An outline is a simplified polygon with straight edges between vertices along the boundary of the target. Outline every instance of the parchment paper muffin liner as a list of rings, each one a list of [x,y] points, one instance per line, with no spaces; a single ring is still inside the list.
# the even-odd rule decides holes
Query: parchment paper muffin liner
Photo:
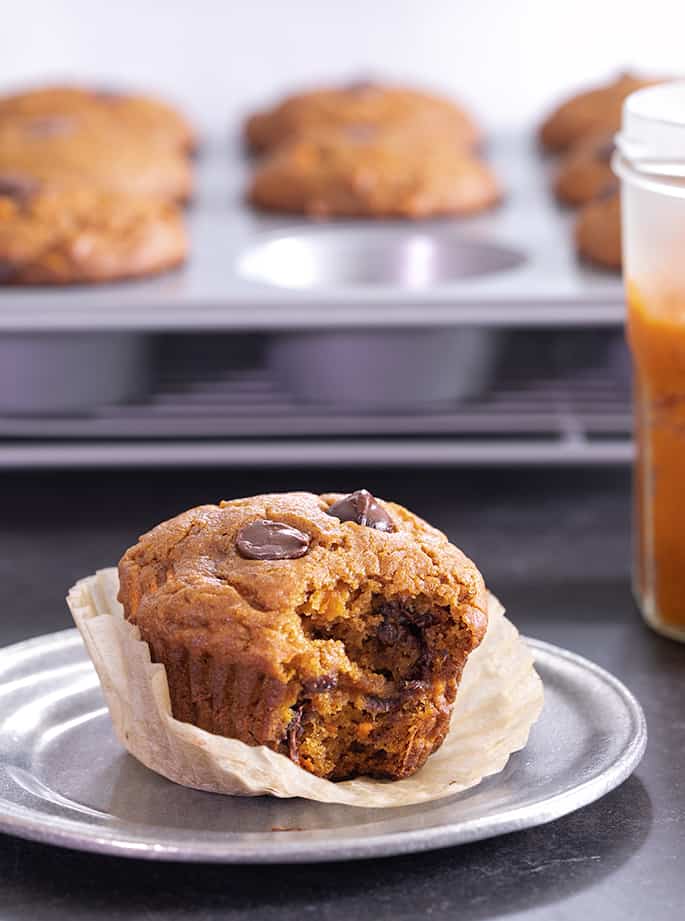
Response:
[[[67,602],[98,674],[117,736],[125,748],[148,768],[180,784],[205,791],[243,796],[272,795],[367,807],[405,806],[448,796],[478,784],[485,777],[502,771],[512,753],[524,748],[531,728],[544,706],[542,683],[533,667],[533,656],[495,597],[489,595],[489,626],[483,642],[467,661],[453,713],[450,732],[442,746],[413,777],[397,781],[360,779],[335,783],[314,776],[265,746],[251,747],[239,741],[215,735],[172,718],[165,666],[151,662],[148,644],[140,639],[139,629],[126,621],[118,597],[118,573],[113,567],[79,581],[69,592]]]

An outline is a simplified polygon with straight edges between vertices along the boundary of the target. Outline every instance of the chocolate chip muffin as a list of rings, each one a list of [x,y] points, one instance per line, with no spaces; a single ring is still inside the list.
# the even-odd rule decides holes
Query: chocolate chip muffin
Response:
[[[94,89],[85,87],[53,85],[0,96],[0,125],[16,118],[51,118],[69,116],[75,119],[83,118],[100,123],[108,130],[117,129],[140,141],[157,144],[188,153],[195,149],[198,142],[194,128],[187,118],[179,111],[161,100],[149,96],[119,92],[109,89]]]
[[[166,201],[186,202],[192,194],[192,172],[188,160],[177,151],[158,145],[154,145],[88,115],[18,116],[6,121],[0,120],[0,173],[29,175],[44,186],[91,185],[108,192],[118,192]]]
[[[540,142],[547,149],[554,152],[566,150],[582,139],[592,135],[614,133],[620,128],[621,114],[623,102],[627,96],[639,89],[660,81],[641,78],[629,73],[624,73],[608,83],[583,92],[562,103],[544,121],[540,130]]]
[[[361,490],[346,496],[299,493],[264,495],[191,509],[145,534],[119,561],[120,597],[126,618],[139,628],[154,661],[165,665],[174,716],[208,731],[275,750],[319,777],[340,780],[363,775],[394,779],[411,776],[444,741],[464,663],[484,635],[487,624],[485,587],[477,568],[445,536],[399,505],[382,501]]]
[[[588,203],[580,210],[575,227],[575,239],[578,252],[583,259],[595,265],[612,270],[620,270],[622,263],[621,234],[621,214],[620,195],[615,184],[606,189],[603,195]]]
[[[605,134],[584,139],[575,144],[561,162],[554,184],[554,191],[557,198],[561,203],[573,206],[580,206],[592,200],[615,181],[611,163],[614,150],[613,134]]]
[[[338,88],[325,88],[292,95],[271,109],[251,116],[245,124],[245,135],[248,146],[258,152],[272,150],[285,142],[346,128],[370,126],[378,130],[409,129],[430,136],[445,136],[454,144],[467,149],[473,147],[480,139],[480,132],[470,115],[452,102],[439,96],[408,88],[365,82],[357,82]]]
[[[118,194],[103,192],[88,186],[77,186],[61,189],[44,189],[31,175],[0,173],[0,284],[70,284],[107,281],[155,274],[179,265],[187,256],[187,241],[181,215],[175,206]]]
[[[331,135],[302,139],[280,147],[257,166],[248,193],[251,203],[261,209],[305,214],[317,217],[398,217],[418,219],[436,215],[467,215],[487,209],[500,201],[501,193],[496,177],[485,163],[451,143],[405,131],[381,132],[369,125],[362,128],[349,128]]]

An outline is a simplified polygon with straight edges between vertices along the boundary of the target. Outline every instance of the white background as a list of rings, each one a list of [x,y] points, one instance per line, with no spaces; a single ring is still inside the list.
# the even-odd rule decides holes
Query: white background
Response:
[[[379,75],[422,83],[455,94],[470,103],[489,127],[533,124],[558,94],[627,66],[657,74],[685,74],[685,0],[653,0],[639,2],[607,0],[337,0],[62,0],[0,0],[0,86],[4,88],[41,79],[79,77],[128,86],[157,89],[184,104],[204,128],[221,131],[246,109],[292,86],[351,77]]]

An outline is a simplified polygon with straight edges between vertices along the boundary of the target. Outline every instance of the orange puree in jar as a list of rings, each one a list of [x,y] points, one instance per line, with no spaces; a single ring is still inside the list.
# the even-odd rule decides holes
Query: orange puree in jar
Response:
[[[646,616],[655,626],[685,633],[685,291],[647,294],[633,282],[628,282],[628,333],[636,370],[635,399],[637,459],[635,471],[636,565],[636,588]]]

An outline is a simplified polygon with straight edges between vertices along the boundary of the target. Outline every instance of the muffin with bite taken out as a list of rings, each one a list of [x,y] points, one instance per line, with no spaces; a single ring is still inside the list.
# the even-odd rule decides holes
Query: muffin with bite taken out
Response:
[[[363,775],[397,780],[417,771],[445,739],[464,664],[483,637],[487,624],[487,599],[482,577],[473,563],[441,533],[404,508],[360,490],[350,495],[295,493],[265,495],[197,507],[157,526],[125,553],[119,565],[121,600],[126,618],[138,627],[154,661],[166,666],[173,716],[210,732],[275,750],[319,777],[338,781]]]

